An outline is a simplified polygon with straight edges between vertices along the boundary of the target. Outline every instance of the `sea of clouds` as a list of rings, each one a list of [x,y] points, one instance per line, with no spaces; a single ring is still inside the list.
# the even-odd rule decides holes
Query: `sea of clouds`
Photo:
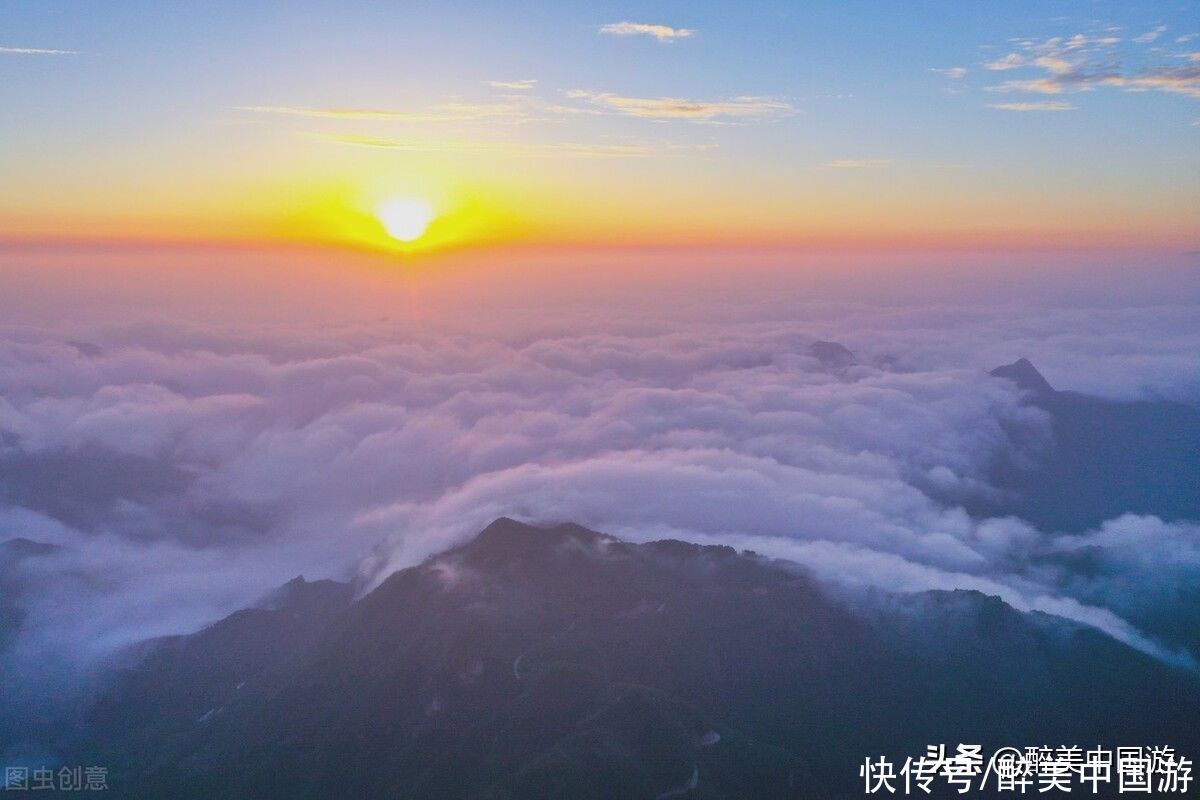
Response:
[[[1077,309],[993,305],[760,304],[654,313],[542,312],[433,327],[391,323],[191,326],[172,322],[0,329],[0,540],[21,536],[62,549],[9,567],[25,626],[5,657],[12,681],[54,664],[64,676],[146,637],[191,631],[254,601],[293,576],[355,578],[366,591],[389,573],[463,541],[501,514],[535,522],[572,521],[635,540],[669,537],[730,544],[797,561],[817,576],[842,586],[891,589],[972,588],[1000,596],[1019,609],[1045,611],[1094,626],[1158,658],[1192,665],[1192,655],[1137,629],[1128,613],[1200,578],[1200,531],[1194,521],[1125,516],[1083,533],[1040,531],[1016,517],[973,519],[960,504],[996,495],[988,474],[996,459],[1034,459],[1050,442],[1049,417],[986,369],[1028,355],[1056,387],[1115,397],[1200,401],[1200,308],[1183,305]],[[1101,551],[1108,568],[1088,580],[1030,566],[1050,552]],[[857,353],[859,365],[831,369],[806,352],[816,339],[838,340]]]

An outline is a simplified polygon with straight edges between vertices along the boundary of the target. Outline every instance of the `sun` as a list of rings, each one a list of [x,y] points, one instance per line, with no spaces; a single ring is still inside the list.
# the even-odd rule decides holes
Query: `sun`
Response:
[[[424,234],[435,218],[436,214],[431,204],[423,198],[407,196],[391,198],[379,204],[375,210],[375,216],[393,239],[405,243],[414,242]]]

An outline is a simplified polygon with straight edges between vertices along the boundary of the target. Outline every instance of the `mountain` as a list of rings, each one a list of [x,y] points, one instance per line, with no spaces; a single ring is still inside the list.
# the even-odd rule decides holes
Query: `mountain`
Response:
[[[55,555],[62,550],[61,546],[35,541],[22,536],[0,542],[0,685],[6,689],[0,692],[0,762],[13,763],[14,757],[24,753],[20,746],[25,739],[38,739],[51,734],[54,721],[38,706],[38,701],[10,688],[20,684],[15,674],[20,671],[11,663],[16,643],[28,621],[24,604],[32,582],[37,580],[36,574],[28,574],[23,568],[27,562]],[[38,673],[38,682],[44,681],[46,672],[53,669],[52,665]]]
[[[195,635],[151,642],[140,649],[96,705],[67,761],[110,765],[110,783],[123,797],[224,798],[720,798],[849,797],[863,794],[857,767],[867,755],[917,755],[929,744],[969,742],[985,746],[1164,742],[1196,752],[1200,681],[1089,629],[1047,615],[1019,613],[995,598],[963,591],[839,598],[831,596],[797,566],[725,547],[670,541],[634,544],[569,524],[544,529],[500,518],[468,543],[390,577],[353,603],[344,584],[295,584],[268,607],[239,612]]]
[[[1027,391],[1023,402],[1044,412],[1049,421],[1049,440],[1023,442],[1018,454],[999,457],[991,466],[988,483],[1002,491],[989,499],[968,500],[962,504],[975,516],[1019,516],[1049,534],[1085,532],[1125,514],[1152,515],[1167,521],[1200,520],[1200,406],[1163,400],[1118,401],[1050,388],[1032,364],[1025,359],[993,370],[991,374],[1011,380]],[[1171,646],[1200,653],[1200,628],[1187,622],[1200,616],[1200,587],[1185,585],[1153,603],[1135,604],[1116,610],[1132,623]],[[1065,581],[1093,579],[1104,566],[1086,549],[1074,553],[1047,556],[1031,566],[1035,569],[1049,569],[1062,574]],[[962,502],[961,498],[943,498],[949,502]]]
[[[1023,390],[1040,395],[1054,394],[1054,390],[1049,383],[1027,358],[1020,358],[1015,362],[997,367],[989,372],[993,376],[1010,380]]]
[[[1164,400],[1114,401],[1069,391],[1055,391],[1027,359],[994,369],[990,374],[1008,379],[1030,393],[1026,401],[1049,414],[1052,440],[1034,449],[1032,461],[1000,460],[991,474],[992,483],[1006,492],[1003,501],[969,505],[971,512],[984,515],[1015,514],[1045,530],[1079,532],[1126,513],[1151,514],[1167,519],[1200,519],[1200,407]]]
[[[26,558],[49,555],[61,550],[59,546],[32,540],[22,537],[17,537],[0,543],[0,566],[8,566]]]
[[[24,615],[19,604],[24,588],[24,579],[17,571],[18,565],[27,559],[52,555],[60,550],[60,546],[35,541],[22,537],[19,537],[0,542],[0,656],[10,644],[20,628]]]
[[[154,747],[156,735],[189,735],[194,724],[221,712],[248,683],[261,683],[282,671],[312,648],[336,613],[349,606],[353,595],[351,585],[327,580],[308,582],[300,576],[277,590],[259,607],[242,610],[193,635],[163,637],[146,642],[124,655],[119,681],[93,708],[94,719],[120,718],[133,734],[144,723],[151,723],[154,735],[136,742],[137,747]]]
[[[816,341],[807,348],[807,354],[821,362],[823,366],[833,369],[848,367],[859,363],[854,353],[840,343],[829,341]]]

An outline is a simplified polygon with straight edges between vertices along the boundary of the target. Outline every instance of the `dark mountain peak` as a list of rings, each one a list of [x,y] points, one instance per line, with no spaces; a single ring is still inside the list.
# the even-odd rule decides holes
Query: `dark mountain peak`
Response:
[[[843,345],[837,342],[820,340],[813,343],[807,349],[807,354],[815,358],[825,366],[831,368],[841,368],[856,365],[858,361],[854,353]]]
[[[1054,394],[1055,390],[1027,358],[1023,357],[1012,363],[1000,366],[990,371],[991,376],[1007,379],[1016,384],[1020,389],[1037,394]]]
[[[475,539],[457,550],[462,553],[473,556],[500,557],[519,555],[537,551],[546,551],[556,546],[573,542],[582,544],[595,545],[603,541],[613,541],[612,537],[593,531],[573,523],[566,523],[550,526],[536,526],[505,517],[500,517],[491,523],[478,534]]]
[[[297,576],[272,592],[262,603],[262,607],[269,610],[281,610],[310,612],[314,610],[347,605],[352,598],[353,590],[351,584],[327,579],[308,581],[302,576]]]
[[[74,348],[83,356],[90,358],[98,358],[104,354],[103,349],[95,344],[81,341],[67,341],[66,344]]]
[[[61,549],[61,546],[35,541],[22,536],[0,542],[0,560],[6,560],[17,561],[25,558],[51,555]]]

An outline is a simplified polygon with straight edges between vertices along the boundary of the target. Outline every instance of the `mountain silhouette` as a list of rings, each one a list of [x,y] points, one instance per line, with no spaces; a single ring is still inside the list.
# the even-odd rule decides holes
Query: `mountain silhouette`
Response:
[[[542,529],[502,517],[466,544],[394,574],[354,603],[345,584],[292,582],[267,607],[239,612],[196,634],[151,642],[138,650],[95,705],[69,757],[110,766],[110,782],[124,797],[223,798],[658,798],[685,796],[712,798],[850,797],[863,793],[857,769],[866,755],[917,755],[930,743],[1115,745],[1120,742],[1168,741],[1179,748],[1197,744],[1200,681],[1090,629],[1047,615],[1020,613],[993,597],[962,591],[860,597],[853,602],[832,597],[796,565],[726,548],[670,540],[636,545],[570,523]]]
[[[993,369],[991,375],[1009,379],[1029,393],[1025,402],[1044,411],[1050,419],[1050,441],[1029,443],[1018,459],[1001,458],[992,466],[991,482],[1004,491],[1000,501],[967,502],[968,509],[977,515],[1015,514],[1050,532],[1086,530],[1126,513],[1151,514],[1167,519],[1200,519],[1200,407],[1166,400],[1115,401],[1074,392],[1054,390],[1027,359]]]
[[[859,362],[854,353],[840,343],[829,341],[816,341],[807,348],[807,354],[815,358],[828,368],[842,368],[855,365]]]
[[[1023,390],[1037,394],[1051,394],[1055,391],[1049,383],[1027,358],[1020,358],[1011,364],[999,366],[989,372],[993,376],[1010,380]]]

